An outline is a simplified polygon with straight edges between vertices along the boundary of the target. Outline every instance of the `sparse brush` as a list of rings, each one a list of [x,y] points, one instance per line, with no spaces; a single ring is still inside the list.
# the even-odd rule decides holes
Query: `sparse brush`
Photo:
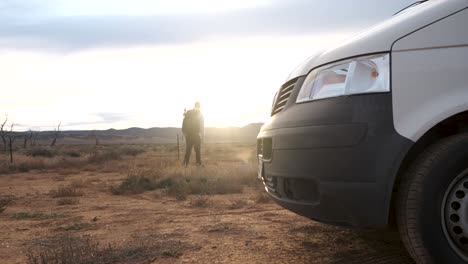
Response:
[[[77,189],[77,188],[70,186],[59,186],[57,189],[53,190],[52,189],[49,193],[53,198],[66,197],[74,197],[83,196],[83,191]]]
[[[52,177],[53,180],[58,181],[64,181],[65,180],[65,176],[63,175],[59,175]]]
[[[87,188],[85,187],[89,186],[89,182],[82,180],[75,180],[71,182],[70,187],[75,188]]]
[[[131,156],[136,156],[145,152],[147,151],[142,147],[132,146],[126,146],[128,147],[123,147],[118,151],[124,155]]]
[[[48,219],[61,217],[64,215],[53,213],[49,214],[45,213],[41,213],[33,212],[35,213],[19,212],[21,213],[16,213],[11,217],[14,219],[22,220],[23,219]]]
[[[272,201],[271,197],[264,191],[260,191],[256,194],[255,199],[255,201],[256,203],[261,204],[271,203]]]
[[[73,150],[66,150],[68,151],[64,151],[63,154],[66,156],[74,158],[78,158],[81,157],[81,153],[79,151]]]
[[[61,157],[60,159],[56,159],[54,164],[51,164],[51,168],[62,169],[77,169],[81,168],[86,164],[88,163],[85,159],[81,158],[71,158]]]
[[[79,200],[78,199],[68,198],[62,198],[57,200],[57,205],[75,205],[79,203]]]
[[[8,162],[1,160],[0,161],[0,175],[4,174],[8,174],[11,173],[10,167],[8,163]]]
[[[88,162],[93,163],[102,163],[111,161],[116,160],[120,160],[121,158],[121,154],[114,150],[105,150],[107,151],[99,152],[95,152],[88,156]]]
[[[166,187],[166,191],[167,195],[175,197],[177,201],[185,201],[190,193],[188,184],[182,180],[180,181],[178,181],[174,184],[170,186]]]
[[[109,264],[113,263],[117,264],[134,263],[148,263],[152,262],[158,258],[175,258],[181,256],[183,251],[200,248],[183,242],[170,240],[144,241],[131,241],[122,246],[118,247],[108,244],[108,246],[103,247],[96,241],[90,238],[81,238],[70,236],[64,236],[53,239],[47,247],[30,248],[26,254],[27,258],[27,264],[88,264],[92,263],[101,264]],[[72,225],[70,230],[81,229],[81,226]]]
[[[112,194],[117,195],[134,194],[138,194],[150,190],[154,190],[158,187],[157,183],[154,179],[138,175],[130,175],[119,184],[120,185],[115,186],[111,186],[111,190]]]
[[[55,156],[57,154],[55,150],[49,148],[43,147],[36,147],[29,149],[26,151],[26,155],[36,157],[42,157],[51,158]]]
[[[4,197],[0,197],[0,213],[1,213],[13,202],[14,198],[14,196],[2,196]]]
[[[190,206],[199,208],[203,208],[208,207],[211,203],[211,201],[208,196],[202,195],[200,195],[190,200]]]
[[[229,205],[229,209],[233,210],[238,209],[244,208],[244,207],[248,205],[247,201],[245,201],[247,200],[238,199],[231,201],[231,204]]]

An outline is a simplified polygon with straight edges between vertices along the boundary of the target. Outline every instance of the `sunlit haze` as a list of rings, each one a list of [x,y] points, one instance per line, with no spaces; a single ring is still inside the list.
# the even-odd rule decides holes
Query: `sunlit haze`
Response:
[[[315,24],[305,21],[302,28],[297,21],[283,27],[276,27],[275,16],[285,4],[274,0],[242,1],[216,1],[212,0],[192,1],[137,1],[85,1],[30,1],[19,1],[17,5],[0,4],[0,14],[6,14],[0,27],[0,64],[2,95],[0,99],[0,118],[7,114],[10,121],[17,124],[17,130],[47,130],[62,121],[64,129],[98,129],[140,127],[177,127],[181,125],[184,108],[192,108],[195,101],[200,101],[207,125],[216,127],[241,126],[266,120],[274,94],[295,66],[317,51],[330,46],[371,24],[390,16],[407,2],[401,1],[397,4],[387,1],[388,9],[374,16],[369,10],[362,13],[369,18],[346,14],[347,19],[355,19],[356,23],[332,22],[328,27],[327,14],[313,13],[320,18]],[[307,5],[313,10],[315,4],[319,10],[324,1],[298,1],[296,6]],[[246,19],[251,19],[252,27],[245,21],[239,21],[247,12]],[[330,17],[341,17],[338,13]],[[279,20],[288,21],[287,17]],[[256,11],[261,18],[257,19]]]

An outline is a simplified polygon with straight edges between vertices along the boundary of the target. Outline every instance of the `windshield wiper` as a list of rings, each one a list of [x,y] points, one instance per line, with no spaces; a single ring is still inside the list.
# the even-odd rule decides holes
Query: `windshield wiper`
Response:
[[[429,1],[430,0],[421,0],[423,1],[418,1],[413,3],[408,6],[407,6],[394,14],[393,16],[394,16],[406,10],[422,3]]]

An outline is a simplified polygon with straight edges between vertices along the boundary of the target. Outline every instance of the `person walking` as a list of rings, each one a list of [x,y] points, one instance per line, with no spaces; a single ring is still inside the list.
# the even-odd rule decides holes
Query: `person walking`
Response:
[[[204,118],[200,110],[200,102],[196,102],[194,109],[185,112],[182,127],[182,131],[185,137],[186,145],[186,150],[184,160],[184,164],[187,168],[188,165],[193,147],[195,149],[196,159],[197,165],[201,166],[201,144],[203,140],[204,136]]]

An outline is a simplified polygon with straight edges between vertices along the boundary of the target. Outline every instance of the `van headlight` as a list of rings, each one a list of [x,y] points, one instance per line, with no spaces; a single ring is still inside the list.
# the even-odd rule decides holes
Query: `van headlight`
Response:
[[[371,55],[370,56],[360,57],[323,66],[310,72],[303,84],[296,100],[297,103],[333,97],[357,94],[390,92],[390,58],[389,54]]]

